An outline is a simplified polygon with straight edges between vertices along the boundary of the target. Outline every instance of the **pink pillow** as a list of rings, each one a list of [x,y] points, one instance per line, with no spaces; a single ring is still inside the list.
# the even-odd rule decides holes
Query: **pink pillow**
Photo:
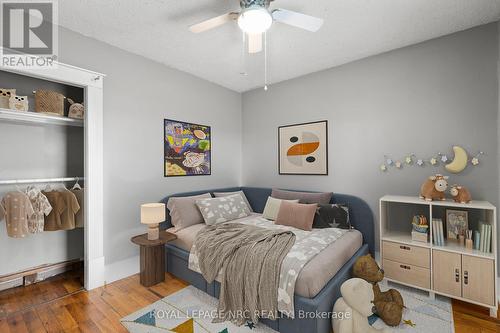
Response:
[[[280,207],[277,218],[274,224],[289,226],[293,227],[307,231],[311,231],[312,229],[314,218],[317,208],[317,204],[305,204],[295,203],[287,201],[282,201]]]

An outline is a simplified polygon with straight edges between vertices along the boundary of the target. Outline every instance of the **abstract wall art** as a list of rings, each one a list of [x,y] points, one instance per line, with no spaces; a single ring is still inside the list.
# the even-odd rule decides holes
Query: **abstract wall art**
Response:
[[[280,175],[328,175],[328,126],[327,121],[319,121],[307,123],[282,126],[278,128],[278,145],[279,149],[278,154],[278,167]]]
[[[210,126],[194,124],[175,120],[165,119],[164,122],[164,177],[171,177],[186,176],[211,175],[211,130]]]

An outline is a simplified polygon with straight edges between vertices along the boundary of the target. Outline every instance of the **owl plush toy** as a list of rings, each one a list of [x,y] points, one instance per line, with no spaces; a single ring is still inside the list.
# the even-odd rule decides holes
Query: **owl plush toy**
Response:
[[[16,95],[16,89],[8,89],[0,88],[0,108],[3,108],[8,109],[9,107],[9,103],[10,97]]]
[[[10,97],[9,102],[9,108],[14,110],[21,111],[28,111],[28,96],[19,96],[15,95]]]

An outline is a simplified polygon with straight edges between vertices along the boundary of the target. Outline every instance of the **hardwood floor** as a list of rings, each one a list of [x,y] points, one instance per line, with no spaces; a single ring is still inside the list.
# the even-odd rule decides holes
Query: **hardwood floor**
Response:
[[[187,286],[184,282],[166,274],[166,281],[149,288],[141,286],[139,282],[139,276],[135,275],[89,292],[82,291],[71,294],[58,299],[40,304],[24,311],[14,311],[8,316],[0,319],[0,333],[35,332],[110,332],[127,333],[127,331],[120,323],[121,318]],[[453,313],[456,333],[500,333],[500,316],[496,319],[489,317],[487,309],[457,301],[453,301]],[[9,305],[12,309],[21,307],[11,298]],[[26,304],[29,294],[20,299],[19,303]],[[4,300],[0,299],[0,306],[4,305]]]
[[[18,312],[40,304],[46,303],[51,301],[68,295],[74,293],[83,289],[83,270],[79,269],[66,272],[38,283],[23,287],[23,286],[1,291],[0,292],[0,318],[10,316]]]

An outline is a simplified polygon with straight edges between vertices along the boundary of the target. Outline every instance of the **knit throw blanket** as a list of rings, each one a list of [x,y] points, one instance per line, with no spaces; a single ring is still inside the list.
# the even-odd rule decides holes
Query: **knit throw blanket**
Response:
[[[291,231],[279,230],[271,230],[259,227],[237,223],[225,223],[204,227],[197,235],[194,245],[200,271],[208,283],[212,283],[222,272],[220,294],[217,315],[213,322],[230,321],[237,325],[243,325],[248,319],[257,324],[259,318],[275,319],[278,315],[278,305],[277,298],[281,267],[283,260],[294,244],[295,236]]]

